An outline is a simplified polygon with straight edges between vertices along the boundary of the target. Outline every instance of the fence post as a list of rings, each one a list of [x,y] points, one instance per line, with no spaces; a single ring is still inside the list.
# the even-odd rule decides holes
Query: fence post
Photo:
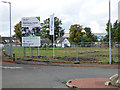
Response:
[[[39,46],[37,49],[37,57],[39,57]]]
[[[26,50],[24,46],[24,59],[26,56]]]
[[[115,61],[115,43],[114,41],[114,45],[113,54],[114,52],[113,57],[113,61]]]
[[[31,52],[30,43],[29,45],[29,54],[31,58]]]
[[[13,63],[15,60],[15,53],[13,53]]]
[[[10,44],[9,49],[9,56],[12,57],[13,53],[13,49],[12,44]]]
[[[78,59],[78,43],[76,43],[76,59],[75,64],[80,64],[79,60]]]
[[[46,45],[46,58],[48,61],[48,45]]]
[[[78,43],[76,43],[76,61],[78,61]]]
[[[33,56],[33,47],[31,47],[31,59]]]

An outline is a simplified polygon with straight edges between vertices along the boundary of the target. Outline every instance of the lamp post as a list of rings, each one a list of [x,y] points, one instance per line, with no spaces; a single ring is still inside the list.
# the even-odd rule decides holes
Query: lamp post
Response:
[[[11,2],[3,1],[1,2],[4,3],[8,3],[9,5],[9,12],[10,18],[9,16],[10,20],[10,56],[12,56],[11,49],[12,48],[11,45],[12,38],[11,35]]]
[[[110,0],[109,1],[109,64],[111,64],[111,9]]]

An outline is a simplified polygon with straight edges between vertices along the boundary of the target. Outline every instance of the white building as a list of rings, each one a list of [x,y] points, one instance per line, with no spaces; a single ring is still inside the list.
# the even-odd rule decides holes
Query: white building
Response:
[[[92,33],[96,36],[97,36],[98,41],[100,41],[100,39],[104,39],[106,37],[107,33]]]
[[[67,38],[63,37],[59,38],[57,38],[55,42],[56,47],[60,47],[65,48],[66,47],[70,47],[70,43]]]
[[[41,38],[41,46],[44,47],[44,45],[52,45],[52,43],[50,39],[48,38]]]

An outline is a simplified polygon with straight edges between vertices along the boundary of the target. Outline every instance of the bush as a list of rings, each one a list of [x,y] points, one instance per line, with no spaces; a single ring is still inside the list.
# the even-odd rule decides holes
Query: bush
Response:
[[[48,45],[49,48],[54,47],[52,45]]]
[[[42,46],[45,48],[48,46],[45,44]]]

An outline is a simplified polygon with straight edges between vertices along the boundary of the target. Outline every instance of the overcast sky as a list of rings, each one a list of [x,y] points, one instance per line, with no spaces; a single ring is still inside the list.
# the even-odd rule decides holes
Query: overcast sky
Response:
[[[65,28],[66,32],[69,32],[69,29],[71,25],[75,24],[79,24],[83,26],[84,27],[89,27],[92,29],[92,33],[106,33],[105,28],[106,28],[106,24],[109,18],[109,0],[7,0],[5,1],[10,1],[12,4],[12,34],[14,34],[14,25],[20,21],[22,17],[31,17],[40,16],[41,20],[41,22],[46,19],[52,14],[54,13],[59,19],[61,19],[63,24],[62,27]],[[2,36],[9,36],[9,5],[6,3],[2,3],[3,0],[0,0],[0,31]],[[112,23],[114,23],[118,18],[118,3],[120,0],[111,0],[111,13]]]

